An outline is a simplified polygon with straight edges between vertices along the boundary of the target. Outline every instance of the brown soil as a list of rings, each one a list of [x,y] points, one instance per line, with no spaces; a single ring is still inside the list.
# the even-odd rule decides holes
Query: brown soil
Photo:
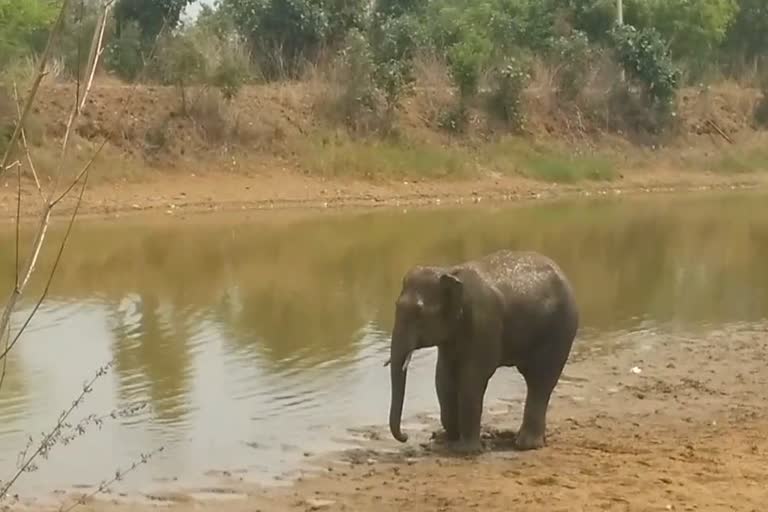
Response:
[[[407,206],[549,199],[570,196],[666,192],[763,187],[768,185],[768,174],[761,173],[732,175],[700,174],[660,170],[650,173],[629,175],[621,181],[610,183],[585,182],[571,185],[550,184],[516,177],[502,177],[457,181],[410,181],[379,183],[357,180],[327,180],[286,172],[247,176],[217,173],[159,176],[137,182],[101,183],[87,187],[79,212],[80,216],[115,217],[145,213],[185,218],[186,214],[254,209]],[[16,218],[17,194],[13,183],[8,182],[0,190],[0,214],[7,222]],[[32,184],[26,182],[23,188],[21,218],[27,220],[40,212],[40,195]],[[55,215],[71,215],[77,194],[72,194],[53,210]]]
[[[520,453],[510,449],[522,406],[521,397],[511,397],[509,404],[486,405],[484,418],[487,452],[475,458],[456,458],[429,441],[430,431],[414,432],[406,447],[391,439],[384,428],[367,429],[360,447],[317,462],[319,467],[287,487],[265,489],[246,486],[231,479],[218,489],[207,490],[225,499],[200,499],[184,493],[152,497],[148,505],[108,499],[89,503],[83,510],[108,512],[145,511],[157,507],[172,511],[201,510],[289,512],[315,510],[366,512],[396,510],[402,511],[529,510],[553,511],[590,510],[631,511],[674,510],[761,511],[768,496],[768,407],[764,399],[768,379],[764,363],[768,355],[768,325],[733,325],[690,337],[644,331],[620,334],[605,342],[622,348],[612,350],[595,344],[573,357],[557,390],[550,409],[548,446],[540,450]],[[435,419],[420,418],[436,429]]]
[[[306,83],[245,87],[232,106],[206,100],[199,92],[190,92],[191,114],[180,116],[178,93],[171,87],[127,86],[103,76],[98,80],[71,142],[67,168],[76,172],[104,139],[107,143],[94,166],[81,214],[107,216],[148,211],[173,214],[251,208],[368,206],[551,197],[574,193],[636,192],[651,189],[677,190],[766,184],[768,163],[763,154],[730,170],[712,173],[705,168],[726,156],[766,147],[766,136],[751,125],[751,112],[760,92],[727,84],[706,90],[690,89],[681,94],[678,132],[663,148],[637,145],[629,135],[620,138],[569,118],[570,113],[557,111],[540,91],[530,93],[529,140],[553,145],[572,155],[607,154],[618,164],[619,179],[606,182],[583,181],[564,186],[522,177],[515,170],[514,153],[502,170],[478,169],[470,176],[433,177],[413,175],[409,177],[353,175],[321,175],[307,166],[318,143],[339,136],[339,130],[330,126],[318,106],[318,84]],[[27,130],[40,175],[48,176],[58,162],[58,144],[64,132],[64,123],[75,89],[71,84],[46,83],[40,92]],[[434,127],[429,112],[435,108],[432,90],[410,98],[398,121],[404,140],[436,148],[462,147],[468,160],[496,135],[481,121],[459,138]],[[8,173],[0,181],[0,212],[5,220],[16,216],[15,178]],[[39,197],[31,181],[25,179],[22,216],[29,217],[39,210]],[[72,201],[55,210],[54,214],[67,214]],[[50,184],[44,177],[44,187],[48,192]]]

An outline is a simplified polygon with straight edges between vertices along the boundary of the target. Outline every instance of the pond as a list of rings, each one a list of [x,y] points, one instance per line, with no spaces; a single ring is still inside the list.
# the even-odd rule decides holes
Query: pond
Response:
[[[490,205],[405,211],[268,213],[202,217],[185,222],[81,221],[76,227],[48,297],[9,361],[0,399],[0,480],[11,475],[27,439],[48,430],[98,368],[111,359],[115,363],[73,415],[73,424],[89,414],[108,415],[104,422],[65,446],[57,446],[35,472],[25,475],[15,489],[25,494],[96,484],[144,454],[163,445],[164,451],[120,484],[128,492],[167,481],[203,486],[212,471],[236,471],[250,479],[269,479],[298,467],[308,454],[341,447],[355,438],[349,428],[386,425],[389,401],[388,345],[395,301],[404,272],[415,263],[455,263],[500,248],[534,249],[555,258],[572,280],[582,313],[582,328],[575,350],[598,346],[610,350],[620,332],[644,329],[693,331],[712,324],[762,320],[768,311],[768,199],[755,193],[678,196],[667,195],[628,199],[575,200],[523,205]],[[405,416],[438,411],[433,381],[434,349],[415,356],[408,382]],[[488,401],[522,394],[524,387],[515,370],[496,373],[488,390]],[[7,225],[0,234],[0,288],[10,290],[14,257],[12,227]],[[33,305],[53,256],[53,243],[43,255],[28,298],[14,320],[17,327]],[[131,416],[109,418],[114,409],[137,408]],[[51,243],[61,238],[62,230],[53,230]]]

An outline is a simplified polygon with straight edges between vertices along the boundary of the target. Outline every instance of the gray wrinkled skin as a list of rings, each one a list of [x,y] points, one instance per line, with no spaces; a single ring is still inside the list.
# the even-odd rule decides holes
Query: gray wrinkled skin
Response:
[[[412,352],[420,348],[439,347],[435,381],[446,439],[460,452],[473,453],[481,451],[480,428],[484,396],[488,381],[498,367],[516,367],[525,379],[527,390],[523,419],[515,441],[518,449],[524,450],[542,448],[545,444],[546,416],[551,394],[561,376],[578,329],[579,316],[571,286],[560,268],[550,259],[538,253],[501,250],[476,260],[450,267],[416,266],[405,275],[397,302],[390,357],[391,388],[390,431],[395,439],[404,443],[408,437],[400,431],[407,368]]]

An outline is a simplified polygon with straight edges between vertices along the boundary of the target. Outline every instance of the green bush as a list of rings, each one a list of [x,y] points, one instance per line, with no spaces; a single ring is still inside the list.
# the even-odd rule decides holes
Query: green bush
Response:
[[[128,81],[133,81],[137,79],[144,67],[144,60],[141,37],[141,30],[136,22],[126,23],[119,35],[112,40],[107,47],[105,55],[105,66],[121,78]]]
[[[509,56],[501,65],[494,69],[491,75],[491,90],[488,105],[490,114],[498,118],[514,131],[520,132],[524,129],[525,119],[522,98],[525,89],[531,77],[528,65],[520,60]]]
[[[58,14],[58,5],[54,2],[43,0],[0,0],[0,66],[4,66],[13,60],[21,56],[29,55],[43,48],[47,38],[47,30]]]
[[[561,36],[554,38],[550,44],[549,59],[557,70],[556,79],[557,94],[560,101],[570,102],[575,101],[580,95],[586,86],[593,63],[597,54],[597,50],[589,41],[585,33],[580,31],[575,31],[567,36]]]
[[[371,47],[373,60],[375,68],[373,77],[377,87],[383,91],[389,112],[393,111],[398,105],[403,94],[407,93],[415,81],[413,60],[417,49],[423,39],[420,31],[421,27],[414,16],[407,14],[393,17],[381,15],[377,17],[378,22],[371,32]]]
[[[629,76],[641,85],[650,105],[663,111],[669,110],[673,105],[680,82],[681,72],[673,63],[669,55],[665,42],[659,33],[653,29],[638,30],[629,24],[613,29],[612,36],[617,59]]]
[[[240,33],[248,40],[254,56],[258,57],[260,66],[267,79],[292,78],[300,75],[306,62],[317,59],[323,47],[331,47],[340,42],[349,30],[362,27],[365,0],[222,0],[222,6],[231,16]]]
[[[336,74],[333,78],[335,96],[331,98],[328,112],[334,119],[339,120],[347,126],[355,131],[369,128],[372,120],[378,117],[378,89],[374,81],[376,67],[373,58],[373,54],[368,40],[363,33],[357,30],[352,30],[348,36],[344,46],[337,58],[335,65]]]

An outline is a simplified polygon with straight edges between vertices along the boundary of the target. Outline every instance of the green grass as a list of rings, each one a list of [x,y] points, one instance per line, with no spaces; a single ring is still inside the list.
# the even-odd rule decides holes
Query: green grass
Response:
[[[730,152],[718,159],[713,163],[707,164],[707,169],[715,173],[726,174],[743,174],[761,171],[768,171],[768,149],[764,148],[755,148],[755,149]]]
[[[487,169],[509,175],[515,174],[546,182],[573,183],[584,180],[605,181],[614,179],[617,175],[616,167],[610,159],[597,155],[576,155],[544,146],[532,144],[519,138],[509,137],[496,142],[484,143],[474,147],[462,146],[448,146],[438,143],[414,142],[399,140],[354,139],[344,135],[306,139],[293,148],[302,168],[309,174],[330,177],[353,177],[371,180],[417,178],[431,179],[450,178],[467,178],[477,173],[479,169]]]
[[[395,140],[353,140],[345,137],[340,139],[311,140],[298,149],[297,154],[301,167],[311,174],[332,177],[354,177],[372,180],[380,179],[427,178],[461,178],[470,176],[473,171],[472,160],[465,150],[450,148],[435,144],[402,142]]]
[[[600,181],[609,181],[615,179],[618,174],[614,162],[609,158],[599,155],[575,155],[556,149],[525,141],[521,139],[505,138],[498,142],[490,144],[485,154],[492,167],[501,172],[507,174],[516,173],[529,178],[547,182],[572,183],[585,180]]]

